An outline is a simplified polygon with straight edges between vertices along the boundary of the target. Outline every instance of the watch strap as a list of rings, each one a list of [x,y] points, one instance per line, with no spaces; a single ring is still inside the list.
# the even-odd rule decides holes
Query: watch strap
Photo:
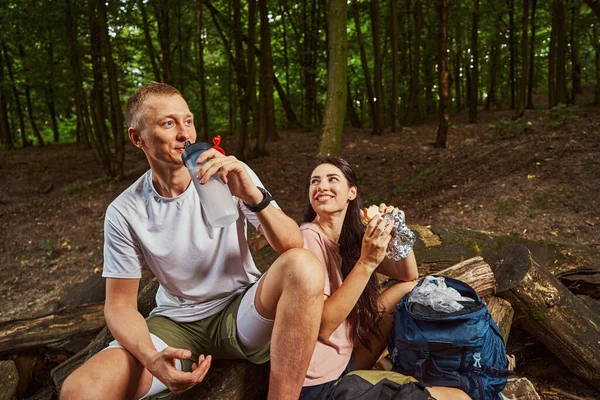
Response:
[[[255,213],[262,211],[262,210],[268,206],[273,199],[271,195],[267,190],[263,188],[258,186],[259,192],[260,190],[263,195],[263,200],[257,204],[255,205],[250,205],[245,202],[244,203],[245,206],[251,211]]]

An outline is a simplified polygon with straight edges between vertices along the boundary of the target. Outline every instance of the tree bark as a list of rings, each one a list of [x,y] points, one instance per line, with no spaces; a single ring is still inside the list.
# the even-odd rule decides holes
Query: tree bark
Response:
[[[454,76],[455,83],[454,87],[456,100],[456,111],[459,112],[462,110],[463,105],[461,88],[462,82],[462,74],[461,69],[463,65],[463,59],[462,54],[463,50],[462,45],[462,40],[463,32],[461,20],[460,18],[455,18],[455,47]]]
[[[535,17],[537,6],[537,0],[532,0],[531,25],[530,57],[529,58],[528,89],[527,102],[526,109],[534,109],[533,100],[533,91],[535,83],[534,75],[535,69],[535,36],[536,32],[535,23]]]
[[[534,260],[531,252],[524,247],[519,245],[503,247],[498,256],[498,263],[491,265],[498,284],[498,295],[508,300],[517,312],[525,317],[520,319],[520,323],[562,361],[569,370],[594,386],[600,389],[600,329],[600,316],[592,312],[584,302],[576,297],[551,274]]]
[[[418,111],[419,72],[421,55],[420,46],[421,48],[421,37],[423,25],[423,17],[422,4],[420,0],[415,0],[414,10],[415,18],[414,40],[411,61],[411,67],[409,89],[409,96],[407,108],[406,123],[408,125],[413,125]]]
[[[48,74],[46,84],[46,102],[50,116],[50,120],[53,132],[53,140],[56,144],[59,140],[59,131],[56,116],[54,94],[54,68],[55,60],[54,62],[53,40],[52,34],[50,29],[48,29],[48,41],[47,45],[48,61],[49,68],[48,69]]]
[[[509,302],[501,298],[494,296],[489,296],[484,299],[488,308],[490,315],[501,331],[505,345],[508,341],[514,315],[514,310]]]
[[[505,388],[502,392],[502,395],[507,399],[532,400],[540,400],[540,397],[536,391],[534,385],[527,378],[517,377],[510,377]]]
[[[381,21],[379,6],[379,0],[370,0],[371,20],[371,27],[373,43],[374,73],[373,71],[374,87],[374,97],[373,101],[374,105],[374,112],[373,129],[372,134],[379,135],[383,133],[384,129],[384,105],[383,96],[382,73],[382,62],[380,38],[380,27]]]
[[[290,84],[289,67],[288,47],[287,42],[287,30],[285,16],[286,18],[286,11],[285,11],[287,7],[286,0],[280,0],[280,7],[282,22],[283,33],[282,37],[283,41],[284,70],[285,74],[285,93],[288,99],[290,95],[289,82]]]
[[[8,113],[8,97],[5,89],[8,85],[5,83],[4,68],[4,64],[2,50],[0,47],[0,144],[5,146],[9,149],[13,147],[13,140],[10,128]]]
[[[435,145],[440,148],[447,148],[447,137],[450,113],[450,75],[448,67],[447,40],[448,32],[448,16],[449,0],[440,0],[439,7],[440,18],[439,29],[439,59],[438,63],[439,67],[439,112],[440,116]]]
[[[499,60],[499,44],[500,30],[499,21],[496,19],[490,40],[490,45],[491,49],[490,54],[490,58],[489,83],[488,92],[485,105],[485,110],[490,110],[492,106],[496,106],[496,88],[497,76]]]
[[[572,76],[572,84],[571,97],[570,101],[572,104],[576,104],[576,99],[577,95],[582,93],[581,72],[581,65],[579,61],[579,46],[576,31],[576,20],[579,13],[580,5],[573,0],[570,5],[571,9],[571,16],[570,33],[569,37],[570,41],[570,48]]]
[[[354,106],[354,102],[351,94],[350,79],[348,73],[347,85],[346,112],[349,118],[352,127],[357,128],[362,128],[362,124],[360,119],[356,111]]]
[[[155,16],[158,28],[158,37],[161,55],[160,61],[163,73],[162,72],[163,81],[170,84],[173,84],[171,50],[169,19],[169,0],[161,0],[153,3]]]
[[[206,82],[205,75],[204,52],[204,41],[202,36],[204,31],[203,8],[201,0],[197,0],[197,28],[196,32],[197,40],[197,52],[196,56],[197,60],[197,67],[200,90],[199,89],[200,103],[200,117],[201,121],[198,125],[200,129],[200,135],[205,142],[209,142],[208,118],[206,100]]]
[[[469,123],[477,123],[477,117],[478,95],[479,68],[478,45],[479,8],[479,0],[474,0],[473,3],[472,19],[471,42],[471,54],[472,60],[470,64],[471,68],[469,92]]]
[[[526,107],[527,93],[527,89],[529,66],[528,54],[529,50],[528,45],[528,20],[529,4],[528,0],[523,0],[522,21],[521,48],[521,75],[519,85],[517,111],[515,115],[515,119],[523,117]]]
[[[353,6],[354,18],[358,41],[361,61],[369,105],[371,113],[371,121],[373,132],[375,135],[376,114],[374,102],[373,100],[374,96],[373,88],[369,70],[365,47],[364,39],[361,31],[360,12],[357,0],[353,0]]]
[[[33,144],[28,140],[25,129],[24,117],[18,92],[13,72],[11,59],[9,58],[8,51],[5,44],[1,42],[2,49],[6,63],[7,68],[11,85],[13,92],[13,97],[15,101],[15,106],[19,122],[22,147],[27,147]]]
[[[28,114],[30,121],[30,123],[39,146],[44,146],[44,142],[42,137],[38,126],[35,120],[33,104],[31,98],[31,88],[29,75],[30,73],[27,60],[26,60],[24,48],[20,43],[18,49],[22,64],[24,66],[25,80],[25,91],[27,107]]]
[[[253,154],[257,156],[267,155],[266,146],[266,140],[277,140],[278,136],[276,128],[273,95],[273,85],[274,77],[271,41],[267,4],[267,0],[258,0],[259,5],[261,37],[260,47],[261,53],[259,74],[260,74],[259,86],[260,98],[259,104],[258,133],[258,139]]]
[[[88,106],[86,96],[83,87],[83,82],[81,64],[76,36],[77,38],[77,30],[76,23],[73,18],[73,13],[71,0],[66,0],[66,21],[67,39],[69,51],[69,60],[70,68],[73,79],[75,106],[77,119],[78,133],[77,140],[82,142],[86,147],[90,147],[90,141],[92,137],[92,131]]]
[[[596,84],[594,102],[595,106],[600,104],[600,36],[598,24],[594,24],[593,31],[593,36],[595,45],[594,50]]]
[[[509,74],[510,90],[510,108],[514,109],[516,105],[515,99],[516,73],[516,51],[515,30],[515,26],[514,17],[515,13],[514,8],[514,0],[507,0],[507,4],[509,13],[509,42],[510,64]]]
[[[329,48],[328,67],[328,84],[326,102],[325,115],[318,152],[318,157],[337,156],[341,153],[341,140],[343,131],[349,84],[347,70],[348,57],[347,22],[347,0],[328,0],[328,44]]]
[[[480,256],[477,256],[461,262],[450,267],[437,272],[435,274],[457,279],[467,283],[482,297],[489,296],[495,293],[496,289],[496,281],[490,265]]]
[[[148,16],[147,7],[143,0],[138,0],[137,5],[141,12],[142,20],[142,26],[144,35],[144,39],[148,53],[149,58],[154,76],[154,80],[157,82],[161,82],[160,70],[158,66],[156,51],[151,37]]]
[[[114,140],[114,157],[112,157],[112,177],[120,179],[124,175],[123,166],[125,154],[124,133],[123,131],[125,127],[119,91],[118,74],[116,66],[113,57],[113,52],[108,31],[108,22],[106,0],[97,0],[97,8],[98,12],[101,44],[106,66],[108,80],[111,111],[111,124]]]
[[[392,56],[391,64],[392,62],[392,94],[390,104],[390,113],[392,125],[392,132],[396,132],[397,125],[398,111],[399,81],[398,70],[399,61],[398,60],[398,29],[397,0],[390,0],[390,15]]]
[[[566,104],[567,100],[566,75],[566,61],[565,54],[566,50],[565,13],[565,7],[562,1],[556,0],[553,3],[552,15],[553,21],[550,46],[551,50],[549,70],[549,80],[550,108],[560,104]]]
[[[29,318],[0,323],[0,354],[15,353],[20,351],[58,342],[86,334],[97,332],[104,326],[103,304],[90,304],[61,310],[52,314],[39,317]]]

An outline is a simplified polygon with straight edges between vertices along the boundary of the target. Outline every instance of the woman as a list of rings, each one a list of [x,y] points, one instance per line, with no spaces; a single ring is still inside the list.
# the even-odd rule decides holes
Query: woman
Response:
[[[416,285],[418,273],[415,257],[412,250],[407,258],[396,262],[386,256],[387,245],[391,239],[392,224],[388,224],[386,219],[373,218],[365,228],[361,222],[362,206],[355,172],[347,162],[340,158],[326,158],[318,161],[309,177],[306,192],[309,200],[304,213],[304,223],[300,228],[304,238],[304,247],[314,252],[324,265],[326,273],[324,293],[325,300],[318,341],[314,351],[301,394],[300,399],[318,399],[324,396],[338,378],[355,369],[371,369],[385,348],[392,328],[395,308],[400,299]],[[435,387],[428,389],[435,398],[470,398],[459,389]],[[374,271],[394,278],[399,281],[378,295],[378,282]],[[395,207],[380,204],[379,213],[398,211]]]

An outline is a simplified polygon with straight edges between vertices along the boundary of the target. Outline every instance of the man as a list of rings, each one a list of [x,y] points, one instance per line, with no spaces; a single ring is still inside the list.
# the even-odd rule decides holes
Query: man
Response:
[[[134,145],[144,151],[151,169],[120,195],[107,209],[104,229],[105,239],[103,276],[107,277],[106,288],[105,319],[115,339],[108,348],[94,356],[67,378],[62,388],[61,399],[137,399],[156,394],[168,389],[177,393],[187,390],[203,380],[210,366],[212,357],[246,359],[256,363],[271,361],[269,399],[297,399],[317,337],[323,304],[322,295],[324,283],[323,268],[313,254],[301,249],[303,242],[298,226],[279,209],[254,173],[236,158],[223,156],[214,149],[204,152],[197,160],[201,167],[197,175],[203,183],[216,174],[227,183],[238,204],[241,218],[226,228],[211,228],[203,218],[199,198],[181,158],[185,141],[196,141],[193,116],[181,95],[175,88],[163,83],[151,83],[138,89],[127,102],[127,119],[129,136]],[[253,262],[246,239],[246,219],[257,226],[280,256],[262,277]],[[157,306],[146,321],[137,310],[137,295],[142,265],[148,265],[161,284],[156,296]]]

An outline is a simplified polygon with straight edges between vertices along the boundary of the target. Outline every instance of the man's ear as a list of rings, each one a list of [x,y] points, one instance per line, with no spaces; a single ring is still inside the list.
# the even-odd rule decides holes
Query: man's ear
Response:
[[[357,195],[357,188],[356,186],[352,186],[349,191],[348,198],[349,201],[351,201],[355,199]]]
[[[130,139],[135,146],[139,148],[143,147],[143,142],[142,138],[140,134],[135,128],[129,127],[128,130],[128,134],[130,138]]]

